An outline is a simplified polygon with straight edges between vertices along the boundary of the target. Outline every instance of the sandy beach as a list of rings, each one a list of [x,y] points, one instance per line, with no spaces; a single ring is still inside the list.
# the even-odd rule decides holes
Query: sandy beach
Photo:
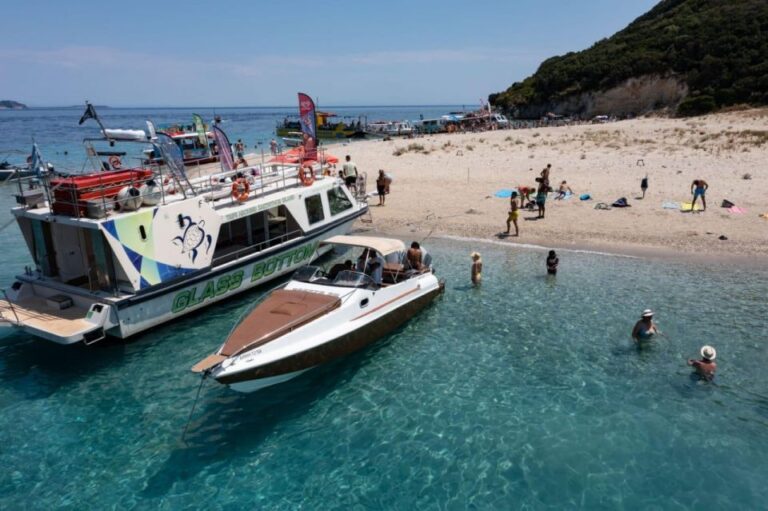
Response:
[[[765,167],[768,156],[768,109],[749,109],[689,119],[643,118],[611,123],[426,136],[417,138],[357,142],[330,150],[341,158],[349,153],[360,171],[368,173],[368,191],[375,190],[375,176],[381,168],[395,176],[385,207],[377,207],[378,197],[370,198],[374,230],[413,237],[449,235],[494,240],[505,230],[509,200],[493,196],[498,190],[533,184],[545,164],[552,163],[550,182],[554,188],[565,179],[575,195],[566,201],[548,199],[546,218],[537,221],[535,212],[521,211],[519,237],[502,237],[503,242],[532,244],[558,248],[578,248],[639,255],[656,255],[702,259],[737,259],[763,262],[768,255],[768,219],[758,216],[768,211],[768,178]],[[662,207],[664,203],[690,202],[692,180],[703,179],[709,184],[706,212],[691,213]],[[624,196],[632,207],[606,210],[594,209],[597,202],[611,203]],[[720,206],[725,198],[747,211],[739,215]],[[639,201],[641,180],[647,173],[650,183],[645,199]],[[593,200],[580,201],[580,194],[589,193]]]

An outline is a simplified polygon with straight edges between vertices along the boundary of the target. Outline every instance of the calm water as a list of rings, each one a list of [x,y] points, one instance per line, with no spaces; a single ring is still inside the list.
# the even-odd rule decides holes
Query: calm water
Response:
[[[698,267],[588,254],[561,253],[561,273],[554,279],[543,275],[545,253],[541,251],[436,239],[427,240],[440,274],[448,280],[446,295],[413,321],[368,350],[261,393],[242,396],[210,381],[204,386],[185,442],[180,438],[200,382],[187,368],[216,349],[233,322],[261,292],[236,298],[122,344],[63,347],[2,330],[0,340],[0,509],[572,509],[764,509],[768,491],[768,388],[765,378],[768,271],[721,267]],[[30,261],[15,225],[0,231],[0,285],[8,286]],[[628,336],[638,313],[647,306],[656,309],[665,338],[642,352],[632,347]],[[719,373],[714,384],[696,383],[684,361],[707,342],[718,348]],[[31,124],[39,141],[59,141],[78,120],[80,111],[54,111],[50,134],[40,122]],[[255,137],[245,111],[222,113],[233,137]],[[468,287],[470,250],[483,252],[485,282],[480,290]],[[5,137],[9,123],[15,126],[39,112],[0,112]],[[0,226],[10,220],[11,191],[0,188]],[[147,112],[104,110],[139,125]],[[186,111],[165,111],[170,122],[188,116]],[[242,113],[242,131],[233,128]]]
[[[85,107],[69,109],[34,109],[23,111],[0,110],[0,160],[7,158],[14,163],[22,163],[31,150],[33,138],[37,143],[45,160],[53,163],[57,170],[81,171],[86,161],[82,142],[85,137],[99,137],[98,125],[92,120],[88,120],[81,127],[77,124]],[[297,114],[298,107],[265,107],[261,108],[97,108],[98,115],[107,128],[135,129],[146,129],[145,120],[151,120],[159,126],[177,123],[191,124],[193,112],[199,114],[209,124],[216,114],[222,118],[222,125],[232,143],[241,137],[248,148],[248,152],[269,152],[269,141],[276,136],[274,131],[277,124],[287,116]],[[339,119],[357,120],[361,115],[369,120],[409,120],[438,117],[452,110],[461,110],[462,106],[402,106],[398,107],[337,107],[321,108],[336,113]],[[120,150],[124,150],[140,146],[129,144],[120,144]],[[23,154],[6,155],[9,150],[23,151]]]

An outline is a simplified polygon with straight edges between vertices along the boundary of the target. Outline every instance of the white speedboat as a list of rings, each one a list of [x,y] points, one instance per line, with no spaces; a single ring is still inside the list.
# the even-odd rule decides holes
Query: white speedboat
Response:
[[[250,392],[291,379],[305,371],[363,348],[392,331],[430,304],[444,290],[444,284],[434,274],[428,256],[424,256],[424,264],[418,268],[408,267],[404,243],[395,239],[338,235],[323,241],[320,246],[335,246],[364,250],[354,267],[336,265],[327,272],[316,266],[309,265],[297,271],[289,283],[271,293],[238,323],[218,351],[196,364],[192,370],[213,378],[237,391]]]
[[[176,168],[127,165],[111,147],[115,139],[87,141],[88,154],[96,170],[106,166],[100,157],[109,156],[111,170],[62,178],[45,177],[42,187],[30,191],[19,187],[18,206],[12,210],[34,263],[18,276],[0,300],[0,323],[61,344],[92,343],[109,336],[124,338],[192,312],[290,272],[321,255],[320,240],[349,231],[354,221],[369,210],[365,202],[357,202],[339,179],[318,175],[320,165],[269,163],[188,178],[182,163]],[[95,151],[91,143],[108,143],[111,152]],[[148,144],[146,137],[141,136],[133,143]],[[162,149],[164,161],[173,161]]]

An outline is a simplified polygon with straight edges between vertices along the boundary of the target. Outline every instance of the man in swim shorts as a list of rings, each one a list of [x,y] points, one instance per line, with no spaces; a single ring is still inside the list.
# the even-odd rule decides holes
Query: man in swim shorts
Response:
[[[536,196],[536,204],[538,208],[538,218],[543,219],[545,216],[545,205],[549,188],[548,184],[542,180],[539,185]]]
[[[693,195],[691,206],[691,210],[693,213],[697,197],[701,197],[702,204],[703,206],[703,210],[706,210],[706,206],[705,193],[708,188],[708,183],[701,179],[697,179],[692,182],[691,188],[691,192]]]
[[[511,223],[513,223],[515,228],[515,236],[519,236],[518,220],[519,216],[519,209],[517,201],[517,197],[518,195],[516,191],[512,191],[510,198],[510,209],[506,223],[507,229],[505,234],[509,234],[510,232]]]
[[[632,333],[632,337],[635,343],[639,343],[643,341],[648,341],[656,334],[661,334],[653,320],[654,312],[650,309],[645,309],[642,314],[640,320],[638,320],[633,329]]]

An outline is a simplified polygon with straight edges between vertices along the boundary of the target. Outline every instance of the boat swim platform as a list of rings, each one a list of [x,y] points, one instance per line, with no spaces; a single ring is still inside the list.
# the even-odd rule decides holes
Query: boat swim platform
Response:
[[[74,305],[64,309],[60,309],[49,305],[45,299],[40,297],[32,297],[15,302],[10,302],[5,299],[0,299],[0,324],[5,323],[22,328],[52,341],[64,344],[75,342],[81,339],[83,334],[98,328],[98,325],[86,320],[87,309],[82,308]]]

